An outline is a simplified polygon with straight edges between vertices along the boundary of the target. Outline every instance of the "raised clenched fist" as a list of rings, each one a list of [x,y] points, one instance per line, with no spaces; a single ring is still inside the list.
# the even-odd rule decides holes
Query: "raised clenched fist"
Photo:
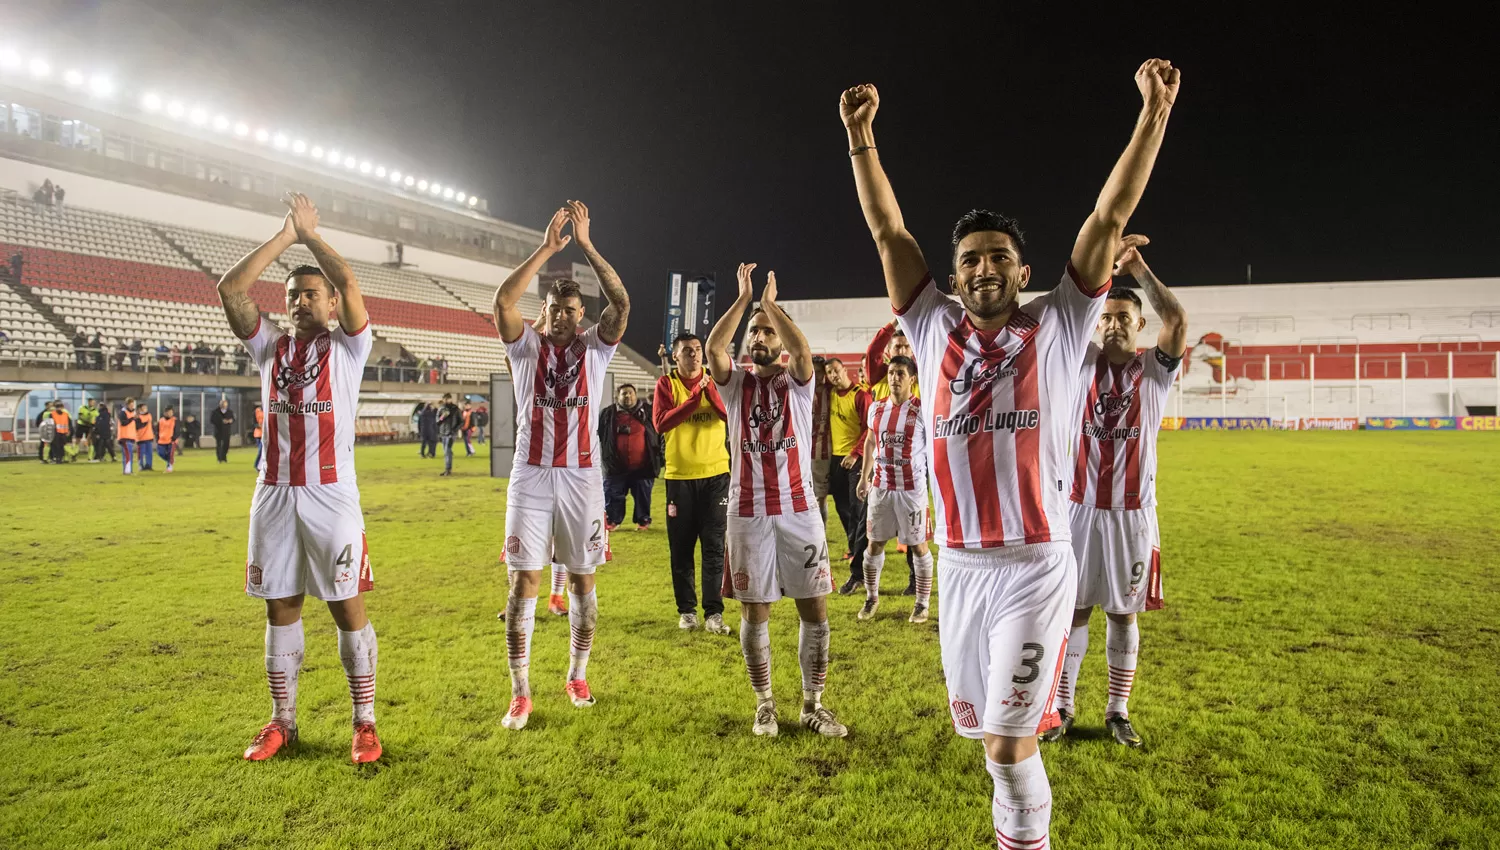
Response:
[[[867,127],[872,124],[879,105],[879,94],[874,84],[862,84],[844,91],[840,99],[840,114],[845,127]]]
[[[1135,74],[1136,83],[1145,103],[1149,105],[1160,105],[1170,107],[1175,103],[1180,81],[1180,71],[1172,66],[1170,61],[1162,59],[1147,59]]]
[[[1145,262],[1139,251],[1140,247],[1149,244],[1149,238],[1143,235],[1131,234],[1123,237],[1117,252],[1114,268],[1115,274],[1125,274],[1133,277],[1140,271],[1145,268]]]

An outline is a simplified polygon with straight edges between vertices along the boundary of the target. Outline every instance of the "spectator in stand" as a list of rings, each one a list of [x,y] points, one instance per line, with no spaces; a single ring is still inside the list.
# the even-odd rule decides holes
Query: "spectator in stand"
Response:
[[[164,371],[170,369],[172,365],[171,350],[165,340],[159,341],[155,349],[157,364]]]
[[[264,411],[260,402],[256,402],[253,409],[253,416],[252,435],[257,451],[254,467],[259,470],[262,462],[263,452]]]
[[[430,358],[423,357],[419,362],[418,367],[420,383],[431,383],[431,372],[432,370]]]
[[[174,470],[174,464],[177,451],[177,436],[176,432],[177,422],[173,406],[169,405],[163,411],[163,415],[157,423],[156,447],[157,455],[166,462],[166,472],[171,474]]]
[[[462,412],[458,406],[454,404],[452,395],[445,393],[442,397],[437,414],[437,429],[439,439],[443,446],[445,466],[441,476],[451,476],[453,458],[452,445],[456,436],[462,429]]]
[[[140,362],[142,347],[141,339],[137,338],[132,341],[129,347],[129,353],[130,369],[133,371],[140,371]]]
[[[248,366],[248,350],[243,346],[238,346],[234,352],[234,364],[235,374],[241,376],[246,375]]]
[[[138,471],[154,471],[153,461],[155,438],[154,419],[146,403],[142,402],[136,405],[135,412],[136,444],[136,465]]]
[[[74,335],[71,343],[74,351],[75,357],[74,365],[80,369],[87,368],[87,355],[86,350],[88,343],[87,338],[82,330],[77,330]]]
[[[612,531],[624,522],[625,494],[630,493],[633,503],[632,518],[639,531],[647,530],[651,522],[651,498],[654,482],[661,469],[662,458],[660,438],[654,427],[651,403],[638,400],[636,388],[629,383],[618,387],[616,403],[601,410],[598,427],[598,444],[602,458],[603,483],[605,498],[606,529]]]
[[[846,557],[851,562],[849,579],[838,591],[845,595],[863,589],[863,561],[867,543],[865,535],[866,506],[857,493],[859,474],[867,428],[866,415],[871,402],[870,392],[861,385],[852,381],[841,360],[832,357],[826,361],[825,370],[829,385],[829,405],[831,451],[829,485],[846,537],[847,550]]]
[[[51,420],[54,425],[50,446],[49,458],[53,463],[60,464],[64,463],[66,449],[71,437],[73,422],[62,401],[56,401],[51,414]]]
[[[474,457],[475,451],[472,438],[473,434],[473,412],[472,403],[466,400],[463,405],[462,410],[462,423],[463,427],[462,432],[467,457]]]
[[[485,429],[489,421],[487,405],[480,405],[473,413],[472,421],[476,432],[476,442],[482,445],[485,441]]]
[[[116,338],[113,356],[113,370],[123,372],[128,353],[124,340]]]
[[[184,417],[182,425],[183,432],[182,437],[182,448],[187,449],[196,449],[200,447],[201,431],[201,423],[195,415],[189,414]]]
[[[445,355],[439,358],[438,366],[439,380],[444,383],[446,383],[448,379],[448,375],[449,365]]]
[[[93,369],[101,371],[104,367],[104,341],[100,332],[97,330],[89,341],[89,354]]]
[[[65,189],[59,185],[55,185],[53,195],[55,206],[59,213],[62,212],[65,196]]]
[[[22,282],[22,275],[24,259],[22,252],[18,250],[10,256],[10,269],[13,280],[17,282]]]
[[[424,403],[417,415],[417,430],[421,443],[419,454],[423,457],[435,458],[439,434],[437,421],[438,417],[438,406],[432,402]]]
[[[128,475],[133,474],[133,454],[136,444],[136,427],[135,400],[128,397],[116,415],[117,431],[117,437],[121,449],[123,465],[123,474]]]
[[[114,444],[114,419],[108,403],[101,403],[94,421],[91,439],[92,451],[91,463],[99,463],[107,452],[112,463],[117,459]]]
[[[221,398],[219,405],[211,415],[211,425],[213,429],[215,438],[217,459],[219,463],[227,463],[227,457],[234,428],[235,417],[226,398]]]
[[[725,557],[724,548],[730,463],[727,446],[726,409],[717,389],[703,368],[704,352],[702,339],[692,334],[682,334],[672,341],[673,368],[655,383],[652,426],[664,437],[664,451],[668,532],[673,589],[681,630],[698,628],[695,554],[701,545],[702,604],[707,632],[726,636],[731,630],[723,621],[722,585]]]

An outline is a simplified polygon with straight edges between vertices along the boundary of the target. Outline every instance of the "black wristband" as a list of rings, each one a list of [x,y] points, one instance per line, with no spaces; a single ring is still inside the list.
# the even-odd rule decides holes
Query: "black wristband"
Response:
[[[862,145],[854,148],[849,151],[849,155],[851,158],[857,155],[859,155],[867,151],[876,150],[876,146],[872,145]]]

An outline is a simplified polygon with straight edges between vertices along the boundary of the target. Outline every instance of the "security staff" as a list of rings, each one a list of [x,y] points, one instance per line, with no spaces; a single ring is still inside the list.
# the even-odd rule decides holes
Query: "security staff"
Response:
[[[136,444],[136,426],[135,399],[127,398],[119,411],[117,418],[117,438],[121,448],[123,463],[123,474],[128,475],[133,474],[133,454]]]

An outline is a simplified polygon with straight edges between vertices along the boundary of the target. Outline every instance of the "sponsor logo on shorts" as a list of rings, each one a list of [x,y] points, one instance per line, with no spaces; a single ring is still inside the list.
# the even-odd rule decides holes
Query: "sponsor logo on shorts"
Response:
[[[336,583],[344,583],[350,581],[352,578],[352,574],[350,570],[346,569],[341,571],[336,578]]]
[[[744,591],[748,589],[749,583],[749,577],[747,572],[740,572],[738,571],[733,573],[733,582],[734,586],[737,591]]]
[[[951,705],[953,715],[957,725],[970,729],[977,728],[979,724],[974,705],[969,702],[961,700],[954,700]]]
[[[506,551],[509,553],[519,553],[521,550],[521,541],[519,537],[512,535],[507,538],[506,547]]]
[[[253,564],[247,564],[247,579],[251,585],[261,585],[263,578],[263,570],[261,566]]]
[[[1032,706],[1034,701],[1030,694],[1029,689],[1021,689],[1013,687],[1010,696],[1000,701],[1002,705],[1024,708]]]

